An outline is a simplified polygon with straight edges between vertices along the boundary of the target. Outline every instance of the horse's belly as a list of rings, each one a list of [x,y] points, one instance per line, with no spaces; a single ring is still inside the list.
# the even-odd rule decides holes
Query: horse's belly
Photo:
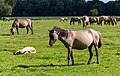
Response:
[[[80,50],[88,48],[91,44],[92,42],[92,40],[83,41],[75,40],[73,44],[73,47],[71,48]]]
[[[79,43],[81,44],[74,44],[72,48],[74,49],[83,50],[81,49],[85,49],[89,46],[84,44],[83,44]]]
[[[19,26],[19,28],[25,28],[25,26]]]
[[[22,22],[20,23],[19,24],[19,28],[24,28],[29,24],[27,23]]]

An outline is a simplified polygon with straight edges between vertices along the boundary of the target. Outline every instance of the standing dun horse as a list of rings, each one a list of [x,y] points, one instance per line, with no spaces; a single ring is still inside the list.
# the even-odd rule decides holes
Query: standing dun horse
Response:
[[[19,33],[18,28],[25,28],[26,26],[27,31],[27,35],[30,27],[31,33],[32,35],[33,33],[32,20],[27,18],[21,18],[23,19],[17,18],[16,18],[13,23],[11,28],[10,31],[12,34],[13,36],[16,28],[17,32],[18,35]]]
[[[90,64],[90,62],[92,58],[93,54],[92,49],[93,45],[96,51],[97,60],[97,64],[99,63],[98,58],[98,47],[99,49],[102,45],[102,38],[100,33],[92,29],[84,30],[75,31],[69,30],[65,30],[55,26],[52,30],[49,30],[49,38],[50,36],[49,44],[50,46],[54,46],[52,45],[57,41],[55,40],[60,40],[65,46],[68,50],[68,66],[69,64],[70,56],[72,60],[72,65],[74,65],[74,60],[72,52],[72,49],[76,49],[80,50],[88,48],[90,55],[90,57],[87,63],[88,64]]]

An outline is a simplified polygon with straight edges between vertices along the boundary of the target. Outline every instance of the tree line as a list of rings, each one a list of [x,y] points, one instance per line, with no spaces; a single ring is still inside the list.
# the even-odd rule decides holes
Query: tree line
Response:
[[[90,0],[86,2],[85,0],[0,0],[0,16],[72,16],[70,15],[75,16],[77,15],[81,16],[86,15],[91,16],[108,15],[115,16],[119,16],[120,14],[120,0],[110,1],[106,3],[102,2],[104,1],[96,0]]]

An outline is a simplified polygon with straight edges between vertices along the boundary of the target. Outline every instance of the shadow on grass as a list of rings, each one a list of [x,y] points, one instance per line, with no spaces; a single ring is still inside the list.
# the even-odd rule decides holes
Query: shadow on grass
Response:
[[[11,34],[0,34],[0,36],[11,36]]]
[[[19,65],[15,67],[25,68],[36,67],[60,67],[69,66],[67,67],[72,66],[85,65],[84,63],[80,63],[82,64],[77,64],[71,65],[67,66],[69,65],[58,65],[50,64],[46,65],[48,64],[44,65]]]

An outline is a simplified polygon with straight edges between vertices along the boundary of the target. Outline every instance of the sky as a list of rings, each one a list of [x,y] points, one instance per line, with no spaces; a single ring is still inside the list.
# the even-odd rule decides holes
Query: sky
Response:
[[[105,2],[106,3],[110,1],[115,1],[115,0],[99,0]],[[86,0],[87,2],[88,0]],[[90,1],[90,0],[89,1]]]

